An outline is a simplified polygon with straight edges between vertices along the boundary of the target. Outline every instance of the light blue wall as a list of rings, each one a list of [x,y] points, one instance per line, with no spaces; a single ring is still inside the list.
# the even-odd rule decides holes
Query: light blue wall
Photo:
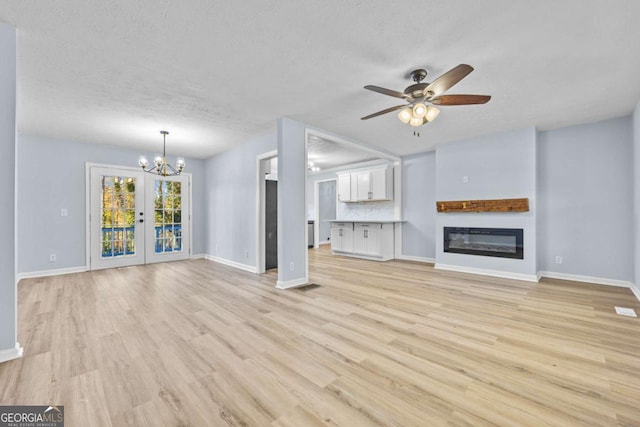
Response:
[[[306,190],[305,186],[307,165],[306,158],[305,124],[285,117],[278,120],[278,281],[283,287],[294,282],[303,283],[307,275],[307,248],[306,231],[307,227],[306,212]]]
[[[536,134],[534,127],[512,131],[479,137],[441,145],[436,148],[436,200],[454,200],[524,198],[529,198],[530,211],[522,213],[436,213],[436,262],[441,264],[529,275],[537,274],[536,227]],[[524,230],[524,260],[447,253],[443,252],[443,230],[444,226],[457,227],[520,228]],[[463,176],[468,176],[468,182],[463,182]]]
[[[16,164],[15,160],[16,104],[16,32],[15,28],[0,22],[0,199],[3,205],[0,210],[0,270],[0,351],[14,348],[16,344],[16,293],[15,216],[15,176]]]
[[[205,197],[207,230],[206,245],[207,254],[252,267],[256,266],[255,254],[256,250],[256,179],[257,156],[277,149],[277,143],[276,132],[252,139],[230,150],[215,156],[205,161]]]
[[[634,231],[634,244],[635,248],[634,253],[634,281],[637,292],[640,292],[640,101],[636,107],[632,116],[633,126],[633,171],[634,193],[634,206],[633,211]]]
[[[66,268],[82,267],[86,265],[85,248],[86,241],[85,230],[85,162],[134,167],[141,152],[108,146],[58,140],[50,138],[18,134],[17,199],[18,215],[17,230],[19,238],[17,244],[18,272],[24,273]],[[193,236],[192,249],[194,254],[203,253],[205,245],[205,221],[203,196],[204,160],[186,159],[187,165],[185,172],[192,174],[192,216]],[[68,216],[62,218],[59,211],[63,208],[68,209]],[[49,262],[50,253],[56,253],[56,263]]]
[[[633,209],[630,202],[633,198],[632,131],[630,117],[616,119],[553,130],[539,133],[538,163],[539,169],[538,191],[539,225],[538,232],[540,249],[539,270],[627,281],[633,281]],[[562,264],[555,264],[555,256],[562,256]]]
[[[402,224],[402,255],[423,258],[435,259],[435,253],[436,209],[435,205],[436,179],[435,150],[402,158],[402,203],[403,219],[407,221]]]

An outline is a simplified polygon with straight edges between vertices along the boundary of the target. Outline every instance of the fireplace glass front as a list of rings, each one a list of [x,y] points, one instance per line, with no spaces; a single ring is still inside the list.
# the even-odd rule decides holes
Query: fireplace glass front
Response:
[[[523,229],[485,228],[444,227],[444,252],[507,258],[524,259],[523,246]]]

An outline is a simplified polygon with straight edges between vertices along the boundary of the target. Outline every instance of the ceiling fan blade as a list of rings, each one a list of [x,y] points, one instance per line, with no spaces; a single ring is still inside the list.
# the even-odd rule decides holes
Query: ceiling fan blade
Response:
[[[406,104],[402,104],[404,105],[400,105],[388,108],[361,118],[361,120],[365,120],[395,111],[409,106]]]
[[[401,92],[395,91],[377,86],[373,85],[366,85],[368,86],[364,86],[364,88],[372,91],[386,95],[404,99],[409,99],[412,97]]]
[[[431,99],[430,102],[435,105],[446,106],[463,105],[480,104],[484,104],[488,102],[491,98],[491,96],[485,95],[442,95]]]
[[[456,84],[474,70],[470,65],[464,64],[460,64],[440,76],[426,87],[423,92],[426,97],[432,96],[431,97],[440,95]]]

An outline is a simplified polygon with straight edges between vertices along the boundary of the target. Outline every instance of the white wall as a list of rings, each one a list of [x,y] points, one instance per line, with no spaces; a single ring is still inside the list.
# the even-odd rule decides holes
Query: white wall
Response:
[[[436,204],[435,206],[436,178],[435,151],[402,157],[402,205],[403,218],[406,222],[402,224],[402,256],[422,258],[431,261],[435,260]]]
[[[539,133],[538,161],[539,169],[538,191],[539,223],[538,232],[540,249],[539,270],[627,281],[633,281],[633,210],[631,202],[633,197],[632,130],[629,116],[605,121],[580,125]],[[555,256],[562,256],[562,264],[555,264]]]
[[[0,351],[0,355],[3,359],[17,356],[17,353],[3,356],[6,352],[14,352],[17,340],[16,331],[16,266],[15,245],[16,239],[14,226],[15,222],[15,178],[16,164],[15,160],[16,132],[16,29],[6,24],[0,22],[0,197],[3,206],[0,210],[0,277]]]
[[[537,272],[536,229],[536,135],[534,127],[496,134],[441,145],[436,148],[436,201],[482,199],[529,198],[530,211],[523,213],[438,213],[436,217],[436,264],[468,268],[497,271],[518,275],[535,276]],[[524,230],[524,260],[449,253],[443,252],[443,230],[444,226],[459,227],[520,228]],[[468,176],[468,183],[463,182],[463,176]]]
[[[206,254],[250,267],[256,267],[256,194],[256,159],[258,155],[275,150],[277,146],[276,132],[252,139],[230,150],[205,160],[205,213],[207,226],[206,243]]]
[[[17,201],[18,213],[17,230],[19,238],[17,244],[18,273],[27,273],[67,268],[77,268],[86,266],[85,249],[86,240],[85,231],[85,162],[133,167],[137,165],[138,157],[142,152],[107,146],[59,140],[51,138],[18,134]],[[203,195],[204,161],[186,158],[186,173],[192,174],[192,224],[193,230],[192,253],[196,254],[203,253],[205,245],[204,231],[205,223]],[[49,262],[50,253],[56,253],[56,263]],[[60,217],[61,208],[68,209],[68,216]]]

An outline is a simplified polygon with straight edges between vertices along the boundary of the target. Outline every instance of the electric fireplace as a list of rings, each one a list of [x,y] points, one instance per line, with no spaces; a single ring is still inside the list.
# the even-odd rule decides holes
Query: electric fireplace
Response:
[[[464,254],[507,258],[524,259],[523,244],[523,229],[487,228],[449,227],[444,227],[444,252]]]

